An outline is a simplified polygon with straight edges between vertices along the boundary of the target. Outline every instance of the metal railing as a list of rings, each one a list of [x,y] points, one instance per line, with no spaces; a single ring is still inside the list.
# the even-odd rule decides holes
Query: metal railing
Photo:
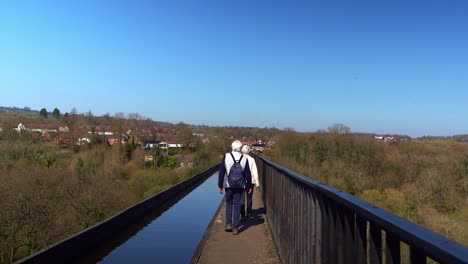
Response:
[[[291,170],[259,156],[255,156],[261,180],[262,196],[266,210],[266,215],[278,252],[283,263],[427,263],[428,259],[442,263],[468,263],[468,248],[448,239],[425,228],[348,194],[299,174]],[[410,253],[402,254],[406,247]],[[403,259],[406,254],[409,259]]]

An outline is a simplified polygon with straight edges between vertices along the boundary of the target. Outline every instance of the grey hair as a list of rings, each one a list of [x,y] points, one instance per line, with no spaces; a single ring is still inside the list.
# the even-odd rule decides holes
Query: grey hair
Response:
[[[241,151],[242,145],[243,145],[241,141],[237,140],[236,140],[232,143],[231,147],[232,145],[232,150],[235,151]]]
[[[250,151],[250,147],[248,145],[244,145],[242,148],[242,153],[244,154],[248,154]]]

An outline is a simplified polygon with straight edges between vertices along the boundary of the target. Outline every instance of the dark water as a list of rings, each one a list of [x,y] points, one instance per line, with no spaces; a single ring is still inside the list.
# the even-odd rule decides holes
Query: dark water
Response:
[[[106,249],[109,253],[96,259],[89,258],[83,262],[114,263],[189,263],[191,258],[203,236],[205,231],[222,200],[223,196],[217,192],[217,183],[218,173],[216,172],[199,186],[176,203],[166,211],[161,214],[154,219],[149,219],[148,224],[136,231],[132,232],[133,236],[123,241],[117,243],[112,250]]]

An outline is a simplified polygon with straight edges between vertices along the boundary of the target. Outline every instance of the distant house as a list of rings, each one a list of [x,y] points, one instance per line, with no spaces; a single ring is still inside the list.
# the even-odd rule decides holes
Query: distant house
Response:
[[[196,131],[198,132],[194,132],[192,135],[196,137],[204,137],[205,136],[203,132],[202,132]]]
[[[173,143],[163,142],[163,141],[159,143],[159,148],[163,149],[174,148],[181,148],[185,145],[181,143]]]
[[[48,124],[40,124],[38,127],[38,128],[33,129],[33,131],[37,131],[42,133],[45,132],[57,132],[58,130],[56,126]]]
[[[184,145],[185,144],[177,143],[167,143],[167,147],[170,148],[182,148]]]
[[[252,144],[252,150],[255,152],[263,152],[265,149],[265,144],[264,144],[254,143],[256,144]]]
[[[50,133],[46,131],[42,133],[41,137],[42,139],[51,140],[52,138],[53,137],[49,134]]]
[[[117,135],[111,136],[107,136],[106,138],[107,144],[111,146],[115,144],[116,143],[121,143],[123,144],[127,142],[129,137],[123,134],[122,133],[120,137]]]
[[[391,136],[387,136],[389,137],[384,137],[384,142],[397,142],[398,140],[398,138]]]
[[[24,126],[21,122],[17,127],[18,128],[14,128],[14,130],[17,130],[15,131],[20,132],[26,130],[25,124]]]
[[[145,148],[147,149],[154,148],[159,146],[160,141],[146,141],[144,145]]]
[[[144,161],[147,162],[153,162],[154,160],[154,156],[152,155],[145,155],[145,157]]]
[[[107,141],[108,145],[112,146],[113,145],[117,143],[120,143],[120,139],[116,138],[107,138]]]
[[[56,139],[55,137],[55,142],[61,146],[67,146],[72,144],[72,139],[69,137],[57,137]]]
[[[67,127],[69,126],[62,126],[64,127],[59,127],[59,131],[62,132],[68,132],[71,130]]]
[[[99,135],[111,136],[114,135],[114,132],[111,132],[111,127],[107,126],[96,126],[92,131],[88,131],[89,134],[91,134],[95,133]]]
[[[251,145],[255,143],[256,143],[256,141],[254,137],[252,136],[248,136],[250,137],[243,137],[241,140],[241,142],[245,145]]]
[[[21,123],[17,126],[18,127],[13,129],[17,131],[17,132],[24,131],[41,132],[39,133],[50,132],[57,132],[57,130],[55,126],[47,124],[34,125],[32,126],[36,128],[28,128],[23,124]]]
[[[388,143],[398,143],[400,140],[400,138],[396,136],[390,136],[386,135],[382,136],[376,136],[378,135],[374,136],[374,139],[381,140]]]
[[[85,145],[91,143],[91,139],[87,137],[81,137],[80,139],[79,137],[76,143],[76,145]]]

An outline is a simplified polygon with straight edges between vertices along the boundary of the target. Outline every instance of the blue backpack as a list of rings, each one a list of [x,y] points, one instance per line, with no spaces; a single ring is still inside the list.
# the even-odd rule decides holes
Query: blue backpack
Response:
[[[237,162],[231,152],[230,154],[234,162],[227,176],[229,185],[232,188],[244,188],[245,183],[244,172],[243,174],[243,169],[240,163],[243,157],[243,154]]]

